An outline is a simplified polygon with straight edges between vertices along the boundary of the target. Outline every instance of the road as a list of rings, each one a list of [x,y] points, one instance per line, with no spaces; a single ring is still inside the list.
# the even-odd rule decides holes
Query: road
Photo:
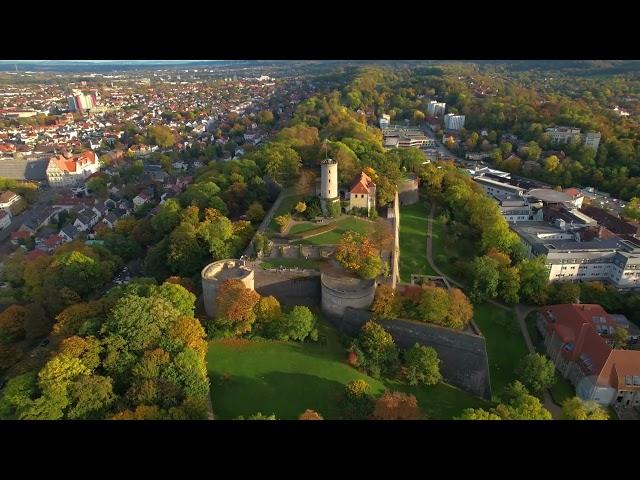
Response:
[[[535,307],[519,304],[512,308],[495,301],[489,299],[488,303],[513,313],[517,319],[528,349],[530,353],[536,353],[534,346],[529,335],[527,327],[524,319],[528,313],[535,309]],[[428,220],[427,233],[427,259],[431,267],[439,275],[447,279],[449,283],[457,286],[462,289],[465,286],[451,278],[439,269],[433,260],[432,253],[432,229],[435,206],[432,204]],[[543,393],[543,404],[545,408],[551,412],[553,419],[562,419],[562,411],[561,407],[554,403],[548,390]]]

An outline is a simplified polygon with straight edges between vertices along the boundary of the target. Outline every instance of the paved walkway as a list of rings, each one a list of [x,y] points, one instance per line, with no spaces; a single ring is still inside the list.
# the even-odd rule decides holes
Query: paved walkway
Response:
[[[518,321],[523,336],[528,349],[530,353],[537,353],[529,335],[525,320],[526,315],[536,308],[535,307],[518,304],[513,308],[492,300],[487,301],[495,306],[514,313]],[[439,275],[447,279],[451,283],[463,289],[464,285],[448,276],[438,268],[433,260],[432,253],[432,228],[435,209],[435,205],[432,204],[428,220],[427,243],[427,259],[431,267]],[[562,411],[560,406],[554,403],[548,390],[544,392],[544,407],[551,412],[554,419],[558,419],[562,418]]]

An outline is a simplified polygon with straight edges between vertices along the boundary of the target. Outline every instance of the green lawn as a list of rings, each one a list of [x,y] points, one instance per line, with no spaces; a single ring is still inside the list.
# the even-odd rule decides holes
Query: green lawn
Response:
[[[514,313],[507,312],[500,308],[489,304],[474,305],[474,319],[485,337],[490,370],[491,386],[494,398],[499,395],[505,386],[516,379],[515,370],[520,359],[528,355],[528,349],[519,327]]]
[[[262,261],[261,265],[263,269],[276,268],[282,267],[285,268],[295,268],[297,267],[309,269],[319,269],[321,260],[308,260],[303,258],[299,259],[279,258],[271,258]]]
[[[294,225],[290,228],[288,233],[291,234],[298,234],[302,233],[318,228],[322,226],[322,224],[318,224],[310,222],[305,222],[303,223],[298,223]]]
[[[303,195],[294,194],[295,190],[293,187],[290,187],[284,191],[283,195],[286,195],[282,200],[267,229],[268,232],[272,232],[274,233],[279,231],[279,227],[275,221],[275,218],[282,215],[290,214],[294,207],[299,201],[303,200],[307,196]]]
[[[411,205],[400,207],[400,233],[399,237],[400,247],[400,259],[399,264],[401,281],[409,282],[411,274],[436,275],[436,272],[432,269],[427,260],[426,252],[427,242],[427,232],[429,207],[422,198],[418,203]]]
[[[344,218],[339,220],[333,224],[336,228],[331,231],[303,240],[298,241],[297,243],[312,245],[333,245],[337,244],[344,233],[350,230],[360,233],[367,234],[374,228],[373,223],[354,216],[345,216]]]
[[[307,407],[317,411],[327,419],[336,419],[340,416],[338,402],[345,385],[353,380],[363,379],[370,384],[375,395],[382,393],[386,388],[408,392],[417,396],[420,406],[430,419],[449,419],[460,414],[464,408],[490,407],[487,402],[445,384],[429,387],[414,387],[387,381],[380,381],[359,372],[346,363],[344,349],[339,340],[338,333],[323,321],[320,326],[321,338],[320,342],[303,344],[271,341],[235,344],[223,341],[210,342],[207,358],[208,372],[212,382],[212,399],[214,412],[217,418],[230,419],[259,412],[266,414],[275,414],[278,419],[296,419]]]
[[[455,274],[455,263],[460,260],[465,261],[471,261],[477,249],[472,243],[466,240],[451,241],[451,236],[448,231],[448,227],[443,222],[439,220],[437,210],[433,221],[432,234],[432,250],[433,260],[436,266],[443,272],[454,279],[459,281],[465,279],[459,279]]]

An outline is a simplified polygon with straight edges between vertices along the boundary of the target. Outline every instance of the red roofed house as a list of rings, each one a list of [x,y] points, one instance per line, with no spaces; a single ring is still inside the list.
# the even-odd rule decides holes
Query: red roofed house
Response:
[[[94,152],[87,151],[74,157],[69,154],[53,156],[50,160],[46,172],[49,183],[52,187],[65,187],[77,185],[94,173],[100,170],[100,163],[98,158]]]
[[[23,230],[19,230],[17,231],[11,232],[10,236],[11,242],[12,244],[17,245],[18,245],[18,241],[21,239],[26,240],[34,235],[31,231]]]
[[[563,190],[563,194],[564,193],[571,197],[573,205],[577,208],[581,208],[583,203],[584,197],[584,196],[581,192],[581,191],[575,188],[568,188]]]
[[[617,323],[600,305],[586,304],[561,304],[539,308],[537,324],[539,331],[543,334],[546,350],[559,372],[575,386],[577,395],[586,400],[593,400],[603,405],[618,405],[624,407],[634,407],[640,404],[640,351],[612,349],[602,335],[610,335]]]
[[[368,213],[373,208],[375,208],[375,200],[376,186],[368,175],[363,172],[361,172],[355,179],[350,189],[349,206],[349,210],[356,208],[361,208],[366,209]]]

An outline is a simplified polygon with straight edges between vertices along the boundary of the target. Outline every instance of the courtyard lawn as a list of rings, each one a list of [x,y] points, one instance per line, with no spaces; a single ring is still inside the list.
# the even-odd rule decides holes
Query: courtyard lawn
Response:
[[[562,377],[559,372],[556,371],[556,381],[550,389],[550,393],[552,398],[555,403],[561,406],[563,402],[567,399],[572,397],[576,395],[574,388],[569,382],[569,381]]]
[[[474,319],[486,339],[486,343],[490,372],[492,394],[494,399],[499,395],[505,386],[516,379],[515,370],[519,361],[529,353],[527,347],[515,317],[515,313],[509,312],[490,304],[474,305]]]
[[[217,419],[231,419],[256,413],[275,414],[278,419],[296,419],[300,413],[309,408],[317,411],[326,419],[338,419],[340,415],[338,402],[346,384],[358,378],[368,382],[377,396],[387,388],[415,394],[423,411],[432,419],[449,419],[460,414],[464,408],[490,407],[487,402],[445,384],[429,387],[413,387],[388,381],[377,380],[361,373],[347,364],[345,360],[345,350],[340,341],[337,331],[324,322],[319,322],[320,342],[299,344],[290,342],[221,340],[210,342],[207,357],[208,372],[212,382],[211,386],[213,409]]]
[[[401,281],[409,282],[411,274],[436,275],[436,273],[431,267],[428,262],[426,253],[427,243],[427,238],[428,218],[430,206],[422,199],[418,203],[411,205],[400,207],[400,228],[399,237],[400,255],[399,264]]]
[[[315,269],[319,269],[322,260],[309,260],[302,258],[298,259],[280,258],[270,258],[262,261],[261,265],[263,269],[286,268],[296,268]]]
[[[310,222],[304,222],[300,223],[297,223],[290,228],[288,232],[291,235],[303,233],[320,227],[323,224],[318,224]]]
[[[353,216],[346,216],[332,224],[336,227],[331,231],[296,242],[294,243],[298,243],[310,245],[333,245],[337,244],[344,233],[350,230],[354,231],[358,233],[367,234],[372,231],[374,227],[372,222]]]
[[[436,209],[433,222],[432,233],[432,254],[435,265],[444,273],[455,280],[465,280],[458,278],[455,274],[455,263],[460,260],[465,261],[471,261],[473,258],[473,254],[476,250],[471,242],[467,240],[459,240],[455,242],[451,242],[451,236],[446,225],[438,218],[438,209]]]
[[[305,198],[305,195],[294,194],[295,190],[293,187],[289,187],[288,189],[284,191],[283,195],[285,195],[280,204],[269,225],[267,229],[268,232],[276,233],[279,232],[279,225],[275,222],[275,218],[282,215],[290,214],[294,207],[297,203]]]

